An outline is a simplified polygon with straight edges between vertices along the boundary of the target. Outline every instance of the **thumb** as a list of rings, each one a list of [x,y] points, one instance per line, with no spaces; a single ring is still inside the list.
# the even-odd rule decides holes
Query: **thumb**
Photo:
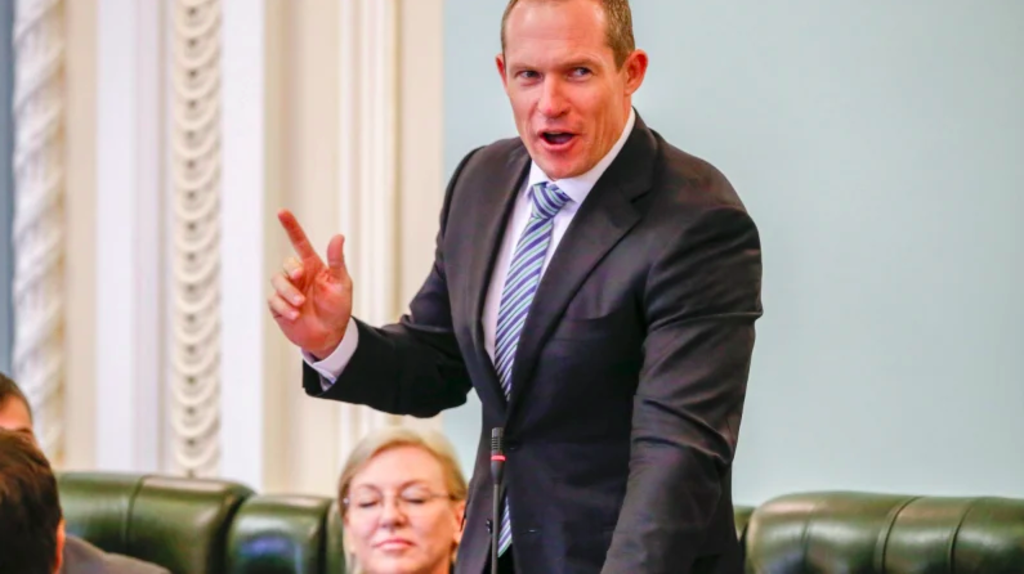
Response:
[[[344,279],[347,275],[347,269],[345,264],[343,248],[344,246],[344,236],[338,235],[333,236],[328,246],[327,253],[328,267],[331,275],[338,279]]]

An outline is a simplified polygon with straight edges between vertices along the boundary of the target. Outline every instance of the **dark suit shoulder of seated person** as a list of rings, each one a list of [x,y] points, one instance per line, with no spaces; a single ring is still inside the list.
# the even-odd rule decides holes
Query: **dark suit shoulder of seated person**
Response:
[[[56,481],[48,461],[28,434],[0,428],[0,572],[24,574],[54,574],[60,568],[62,547],[64,543],[64,526]]]
[[[63,564],[60,574],[169,574],[169,571],[161,567],[123,555],[107,553],[80,538],[68,536],[64,547]]]
[[[285,335],[304,350],[304,388],[312,396],[368,405],[385,412],[430,416],[463,403],[474,388],[482,404],[482,427],[456,569],[461,574],[480,574],[489,565],[491,507],[489,437],[492,427],[504,427],[506,451],[499,545],[499,568],[507,572],[633,574],[742,573],[742,553],[734,532],[731,476],[761,303],[761,244],[756,226],[727,178],[712,165],[671,145],[636,114],[631,98],[647,72],[648,56],[634,47],[629,6],[625,0],[512,0],[506,10],[497,65],[520,136],[475,149],[456,168],[444,197],[433,267],[399,323],[378,328],[350,318],[351,281],[344,268],[339,239],[327,249],[335,284],[318,285],[311,273],[324,268],[287,212],[281,218],[303,260],[284,265],[303,288],[278,275],[270,306]],[[297,310],[282,301],[304,301]]]

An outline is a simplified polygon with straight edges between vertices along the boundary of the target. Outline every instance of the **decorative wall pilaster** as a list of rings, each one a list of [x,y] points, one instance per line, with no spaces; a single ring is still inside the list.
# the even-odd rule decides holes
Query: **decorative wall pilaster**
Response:
[[[397,0],[349,0],[341,3],[339,32],[340,54],[339,199],[339,228],[346,237],[346,263],[357,284],[358,293],[354,300],[354,314],[370,324],[379,325],[395,321],[400,313],[398,297],[397,155],[398,69],[397,44]],[[401,422],[399,418],[358,405],[344,405],[338,419],[339,457],[343,460],[361,438],[374,429]]]
[[[164,192],[165,116],[164,5],[160,2],[128,0],[95,0],[96,77],[93,146],[95,157],[95,249],[95,322],[93,326],[95,361],[95,465],[101,470],[131,472],[158,472],[164,470],[162,453],[165,421],[163,390],[167,340],[165,313],[163,307],[166,257],[163,248],[166,233]],[[76,178],[89,176],[87,172],[76,174]]]
[[[171,19],[172,33],[170,161],[170,193],[172,206],[170,233],[173,280],[170,286],[171,318],[169,371],[171,439],[176,469],[187,475],[211,476],[217,474],[220,455],[220,308],[221,298],[220,267],[220,178],[221,112],[220,47],[221,12],[219,0],[174,0]]]
[[[14,377],[23,388],[33,408],[35,429],[44,452],[55,462],[62,461],[64,438],[63,382],[65,376],[64,329],[64,302],[66,297],[63,272],[65,231],[63,122],[64,118],[64,61],[63,4],[61,0],[18,0],[15,11],[13,42],[16,57],[13,114],[16,132],[13,164],[15,197],[13,236],[15,259],[13,298],[15,333],[12,361]]]
[[[333,494],[339,468],[354,443],[371,430],[389,424],[435,424],[392,417],[367,408],[311,399],[299,390],[299,353],[279,333],[265,308],[268,280],[289,248],[273,214],[283,206],[307,210],[310,234],[346,233],[349,265],[358,283],[357,315],[376,325],[396,320],[429,268],[441,196],[441,0],[18,0],[15,40],[18,73],[13,108],[16,125],[16,373],[36,409],[36,427],[50,456],[75,449],[75,469],[225,477],[273,491]],[[77,41],[65,61],[62,11],[75,15]],[[71,66],[75,93],[64,93],[62,69]],[[66,302],[72,307],[68,338],[62,340]],[[62,129],[65,103],[71,107],[68,139]],[[79,359],[66,368],[64,354]]]

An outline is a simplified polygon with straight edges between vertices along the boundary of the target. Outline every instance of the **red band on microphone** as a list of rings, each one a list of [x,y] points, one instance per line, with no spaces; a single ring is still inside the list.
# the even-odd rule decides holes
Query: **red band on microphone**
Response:
[[[507,458],[503,455],[492,455],[491,458],[492,461],[500,461],[504,462]]]

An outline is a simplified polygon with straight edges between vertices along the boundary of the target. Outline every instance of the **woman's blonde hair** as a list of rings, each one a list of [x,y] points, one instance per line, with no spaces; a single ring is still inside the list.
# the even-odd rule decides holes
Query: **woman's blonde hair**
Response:
[[[376,456],[390,449],[409,446],[419,448],[433,456],[441,466],[446,489],[451,500],[455,502],[465,502],[468,494],[468,486],[450,441],[443,435],[437,432],[426,430],[422,431],[400,426],[390,426],[373,432],[359,441],[349,456],[342,470],[338,485],[339,509],[343,517],[347,511],[346,502],[353,478]],[[354,574],[362,574],[363,570],[358,564],[352,551],[346,534],[345,539],[346,560]],[[454,564],[456,547],[453,547],[452,558]]]

